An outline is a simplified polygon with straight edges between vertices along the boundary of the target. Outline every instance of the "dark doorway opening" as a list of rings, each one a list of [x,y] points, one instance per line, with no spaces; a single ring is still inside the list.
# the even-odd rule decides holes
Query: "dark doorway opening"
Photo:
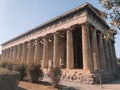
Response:
[[[78,29],[77,27],[74,31],[73,29],[73,39],[74,53],[74,68],[77,69],[83,69],[83,65],[82,52],[82,32],[80,26]]]

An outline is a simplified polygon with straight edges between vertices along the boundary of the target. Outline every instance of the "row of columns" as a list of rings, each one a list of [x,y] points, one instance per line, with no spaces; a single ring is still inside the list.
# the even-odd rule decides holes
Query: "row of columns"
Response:
[[[90,30],[90,26],[86,23],[81,25],[82,33],[81,32],[82,42],[83,68],[85,70],[90,70],[109,69],[115,69],[116,67],[116,56],[115,51],[114,44],[112,41],[108,41],[104,39],[103,40],[103,35],[100,31],[99,34],[96,29]],[[46,35],[45,37],[39,38],[35,39],[37,40],[32,40],[28,42],[26,42],[2,51],[2,59],[5,60],[12,61],[16,64],[21,64],[21,63],[30,65],[34,63],[37,64],[41,64],[41,60],[43,60],[42,67],[47,68],[49,65],[49,44],[48,38]],[[73,35],[72,31],[75,29],[71,27],[71,28],[66,31],[66,42],[63,43],[66,43],[66,68],[69,69],[73,69],[74,67],[74,52],[73,39]],[[52,35],[53,37],[53,41],[52,39],[53,45],[53,56],[51,61],[53,62],[53,67],[61,67],[60,62],[60,54],[64,53],[65,51],[64,49],[61,53],[60,50],[60,39],[59,35],[61,35],[57,32],[56,32]],[[40,42],[42,41],[43,43]]]

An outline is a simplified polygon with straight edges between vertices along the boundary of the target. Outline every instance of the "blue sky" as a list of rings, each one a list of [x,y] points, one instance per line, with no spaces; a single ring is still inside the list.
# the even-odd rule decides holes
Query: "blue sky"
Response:
[[[106,9],[103,9],[101,5],[99,4],[98,0],[0,0],[0,44],[4,43],[5,41],[10,40],[10,39],[15,37],[16,36],[33,28],[49,20],[65,12],[82,4],[86,2],[88,2],[90,3],[97,8],[103,11]],[[115,43],[116,49],[117,57],[120,57],[120,45],[119,47],[120,41],[120,35],[117,35],[116,38],[116,45]],[[1,50],[0,52],[1,54]]]

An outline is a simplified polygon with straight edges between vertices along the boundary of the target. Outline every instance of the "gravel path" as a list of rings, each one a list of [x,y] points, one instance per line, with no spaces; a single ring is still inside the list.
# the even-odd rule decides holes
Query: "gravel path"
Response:
[[[75,84],[75,82],[61,81],[60,85],[61,84],[69,87],[73,87],[77,89],[75,90],[120,90],[120,79],[118,80],[117,80],[110,82],[106,84],[102,84],[102,86],[98,85],[100,84],[96,85],[84,84],[78,83],[76,82]]]

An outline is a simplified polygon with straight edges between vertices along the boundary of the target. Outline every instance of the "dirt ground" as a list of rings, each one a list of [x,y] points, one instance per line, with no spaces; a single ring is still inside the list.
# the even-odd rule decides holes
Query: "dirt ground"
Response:
[[[34,84],[36,83],[31,83],[24,81],[20,81],[18,87],[18,89],[16,90],[58,90],[56,89],[49,85],[51,84],[43,82],[42,83]]]
[[[102,84],[102,86],[98,85],[94,85],[84,84],[72,82],[65,81],[61,81],[60,84],[62,88],[56,89],[49,85],[51,84],[47,82],[41,82],[37,84],[33,83],[35,84],[31,83],[30,83],[23,81],[19,82],[19,89],[17,90],[120,90],[120,79],[118,80],[117,80],[110,82],[106,84]]]

